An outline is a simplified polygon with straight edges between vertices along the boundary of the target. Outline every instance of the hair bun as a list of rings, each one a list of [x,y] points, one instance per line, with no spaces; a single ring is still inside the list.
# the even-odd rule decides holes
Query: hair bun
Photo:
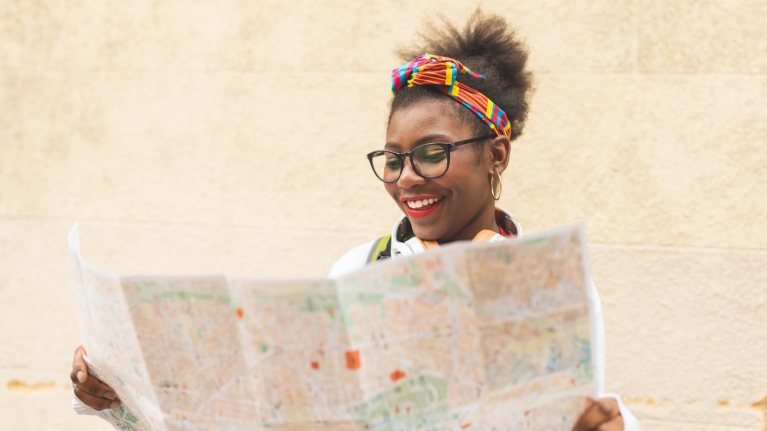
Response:
[[[470,17],[463,28],[459,29],[443,18],[439,25],[430,21],[426,23],[424,31],[418,34],[421,43],[396,51],[402,61],[407,62],[425,53],[454,58],[472,70],[485,76],[484,80],[461,75],[457,80],[481,92],[505,111],[512,125],[512,140],[521,134],[527,115],[532,86],[532,73],[526,70],[528,55],[527,48],[504,18],[498,15],[486,15],[478,8]],[[392,103],[392,111],[399,107],[412,103],[414,98],[398,91]],[[401,93],[402,103],[398,103],[397,99]],[[416,91],[422,94],[426,92]]]

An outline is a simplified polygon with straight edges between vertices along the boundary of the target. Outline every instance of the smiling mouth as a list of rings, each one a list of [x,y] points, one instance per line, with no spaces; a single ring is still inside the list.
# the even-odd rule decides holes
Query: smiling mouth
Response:
[[[405,202],[410,209],[418,211],[419,210],[423,211],[430,208],[442,200],[441,196],[440,198],[433,198],[417,200],[409,200]]]
[[[438,210],[442,203],[444,197],[425,197],[418,199],[402,199],[404,206],[404,210],[411,219],[416,218],[420,218],[428,216]]]

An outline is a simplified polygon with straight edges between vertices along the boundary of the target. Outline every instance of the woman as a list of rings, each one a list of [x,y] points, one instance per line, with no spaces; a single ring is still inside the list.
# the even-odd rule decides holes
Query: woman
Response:
[[[510,161],[510,142],[520,136],[527,113],[532,76],[525,69],[528,54],[501,16],[487,17],[477,10],[462,32],[447,24],[443,30],[433,29],[424,46],[401,54],[407,63],[393,71],[393,96],[384,149],[372,152],[367,156],[375,174],[405,215],[394,225],[391,235],[359,246],[346,253],[332,267],[329,277],[337,277],[381,259],[411,255],[455,241],[496,241],[522,233],[510,214],[494,206],[502,191],[501,175]],[[88,374],[80,347],[75,353],[71,378],[75,388],[74,407],[80,414],[97,414],[101,410],[119,406],[113,390]],[[637,421],[616,396],[607,396],[592,403],[575,426],[579,430],[639,430]],[[601,308],[596,298],[597,333],[595,357],[600,370],[604,370],[604,341]],[[597,381],[600,392],[604,385],[604,375],[598,375]],[[439,55],[422,55],[425,51]]]

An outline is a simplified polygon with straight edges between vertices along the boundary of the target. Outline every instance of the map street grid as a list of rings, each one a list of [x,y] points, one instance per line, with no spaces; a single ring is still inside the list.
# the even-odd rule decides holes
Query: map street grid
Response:
[[[69,242],[83,346],[91,373],[115,389],[123,405],[110,411],[110,420],[117,430],[213,430],[570,430],[585,406],[585,396],[597,396],[591,352],[592,328],[589,294],[590,279],[584,226],[577,224],[522,238],[486,244],[453,244],[425,254],[375,264],[342,278],[290,281],[271,281],[235,276],[172,277],[160,276],[118,277],[91,266],[80,257],[78,225],[70,231]]]

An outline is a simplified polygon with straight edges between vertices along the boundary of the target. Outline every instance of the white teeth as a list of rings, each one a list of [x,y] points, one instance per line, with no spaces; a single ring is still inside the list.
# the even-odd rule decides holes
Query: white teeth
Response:
[[[440,198],[429,198],[431,199],[426,199],[414,201],[406,201],[406,203],[409,207],[414,209],[421,208],[425,206],[428,206],[440,201],[442,199]]]

